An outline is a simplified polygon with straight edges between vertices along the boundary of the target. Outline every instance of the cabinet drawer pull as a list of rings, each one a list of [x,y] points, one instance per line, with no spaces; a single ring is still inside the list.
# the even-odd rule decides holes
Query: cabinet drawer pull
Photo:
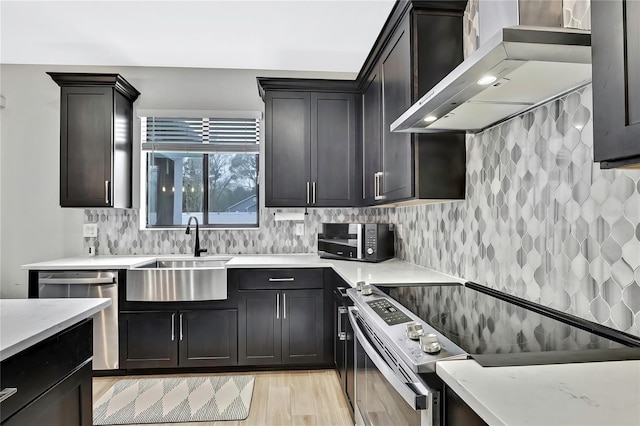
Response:
[[[5,388],[0,391],[0,402],[1,402],[7,399],[17,392],[17,388]]]
[[[283,293],[283,319],[286,319],[286,293]]]
[[[180,329],[179,338],[181,342],[183,339],[183,315],[181,312],[179,319],[179,325]]]
[[[173,313],[171,317],[171,340],[174,341],[175,341],[175,313]]]
[[[110,181],[106,180],[105,181],[105,202],[107,205],[110,204]]]
[[[287,278],[269,278],[269,281],[272,282],[290,282],[295,281],[295,278],[291,277]]]
[[[276,319],[279,319],[280,305],[280,293],[278,293],[276,294],[277,298],[276,303],[277,301],[276,310]]]

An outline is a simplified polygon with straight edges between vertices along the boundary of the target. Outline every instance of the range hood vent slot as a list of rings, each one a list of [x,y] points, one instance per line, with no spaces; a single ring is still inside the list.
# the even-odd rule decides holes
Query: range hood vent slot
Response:
[[[422,133],[457,131],[479,132],[586,85],[591,82],[591,31],[560,27],[515,25],[501,28],[488,40],[482,40],[482,34],[487,33],[487,29],[480,28],[481,40],[480,48],[472,54],[390,125],[392,131]],[[513,7],[514,1],[485,1],[480,3],[480,22],[492,9],[485,10],[485,6]],[[549,3],[537,0],[522,0],[516,2],[515,13],[531,13],[531,5]],[[541,23],[555,23],[555,17],[547,17]],[[518,16],[516,23],[532,21]],[[494,27],[508,21],[503,19],[499,22],[490,22]],[[505,16],[494,11],[494,16]]]

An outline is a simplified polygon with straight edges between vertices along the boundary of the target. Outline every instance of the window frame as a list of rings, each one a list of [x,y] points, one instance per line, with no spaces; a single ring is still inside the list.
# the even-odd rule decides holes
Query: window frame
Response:
[[[212,111],[190,110],[179,111],[151,110],[138,110],[136,115],[141,119],[139,127],[141,133],[145,117],[166,118],[189,118],[206,117],[210,119],[255,119],[258,127],[258,140],[255,144],[251,143],[192,143],[142,142],[142,135],[139,149],[140,159],[140,193],[139,224],[140,230],[156,231],[185,229],[186,225],[162,225],[154,226],[148,224],[149,177],[150,155],[154,152],[197,153],[202,154],[203,172],[208,174],[209,166],[209,153],[219,153],[256,154],[256,185],[255,189],[256,205],[256,224],[221,224],[199,223],[200,229],[211,230],[239,230],[248,231],[260,229],[261,197],[261,176],[262,138],[263,132],[259,132],[263,124],[261,111]],[[193,214],[201,214],[208,222],[209,204],[209,179],[203,177],[203,211]]]

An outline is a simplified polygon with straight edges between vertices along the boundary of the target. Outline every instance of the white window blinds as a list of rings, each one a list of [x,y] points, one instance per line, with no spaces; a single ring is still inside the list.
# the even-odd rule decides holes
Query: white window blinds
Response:
[[[260,140],[259,125],[259,120],[251,118],[207,118],[153,117],[141,117],[142,131],[141,137],[142,149],[146,151],[219,152],[259,152],[258,144]]]

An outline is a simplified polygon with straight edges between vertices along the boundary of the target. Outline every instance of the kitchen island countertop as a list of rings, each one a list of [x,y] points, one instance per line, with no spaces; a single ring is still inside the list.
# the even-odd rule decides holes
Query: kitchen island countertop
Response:
[[[111,305],[111,299],[105,298],[84,298],[72,299],[67,298],[63,299],[0,299],[0,362],[4,360],[87,318]]]

